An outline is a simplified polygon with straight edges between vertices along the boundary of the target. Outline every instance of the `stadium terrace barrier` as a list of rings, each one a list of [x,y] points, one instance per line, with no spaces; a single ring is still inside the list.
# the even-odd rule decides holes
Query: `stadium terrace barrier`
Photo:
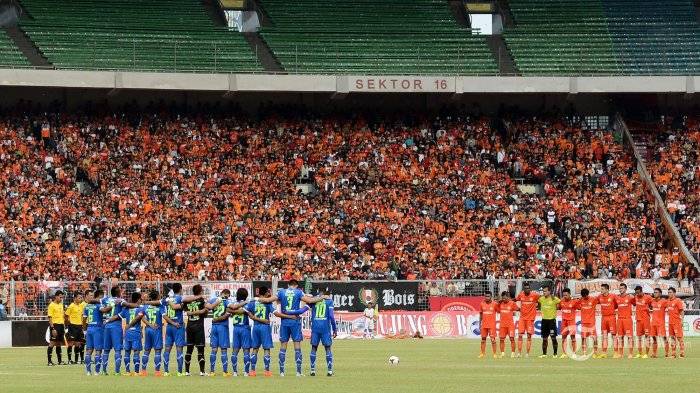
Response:
[[[629,146],[633,153],[637,166],[637,170],[642,180],[654,198],[656,208],[664,226],[673,241],[675,246],[679,249],[685,261],[694,264],[698,269],[700,267],[690,251],[688,249],[676,226],[671,218],[660,194],[656,186],[648,172],[644,161],[640,156],[635,146],[634,140],[621,115],[618,113],[615,118],[614,125],[615,130],[623,135],[623,138]]]

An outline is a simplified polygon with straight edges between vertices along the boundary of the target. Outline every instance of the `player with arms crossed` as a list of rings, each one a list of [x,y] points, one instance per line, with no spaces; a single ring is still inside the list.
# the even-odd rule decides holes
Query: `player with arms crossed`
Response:
[[[154,362],[155,376],[161,376],[161,369],[163,342],[163,316],[165,307],[160,299],[160,295],[158,291],[154,290],[148,294],[149,301],[144,303],[144,316],[142,319],[146,325],[145,329],[144,350],[141,361],[141,376],[147,376],[147,367],[151,350],[154,349]]]
[[[276,295],[266,298],[260,298],[259,301],[263,303],[271,303],[278,300],[280,306],[280,310],[282,314],[290,316],[290,318],[282,318],[280,328],[280,347],[279,356],[280,376],[284,376],[287,345],[290,337],[294,343],[296,370],[298,376],[303,376],[302,371],[302,361],[301,342],[303,338],[301,327],[301,321],[294,314],[298,314],[301,309],[301,302],[308,304],[314,304],[324,299],[321,297],[311,297],[304,294],[302,290],[298,288],[298,282],[293,279],[288,282],[288,288],[279,290]]]
[[[635,356],[635,358],[648,358],[651,345],[650,341],[651,325],[649,312],[651,305],[652,298],[649,294],[644,294],[642,286],[635,286],[635,295],[633,299],[633,304],[635,305],[636,333],[638,340],[638,352]]]
[[[68,364],[79,364],[79,360],[82,344],[84,340],[82,326],[82,321],[83,311],[85,304],[81,293],[77,292],[74,295],[73,301],[68,307],[65,312],[66,316],[66,320],[67,332],[66,336],[67,342],[67,350]]]
[[[576,349],[576,312],[580,307],[579,301],[572,298],[571,295],[571,290],[568,288],[563,288],[563,296],[558,306],[561,313],[562,323],[561,327],[562,343],[562,354],[559,358],[567,358],[568,356],[566,351],[567,345],[567,338],[570,338],[571,353],[575,353]]]
[[[141,292],[134,292],[131,296],[131,302],[132,306],[123,307],[120,317],[125,321],[126,326],[126,330],[124,338],[124,359],[125,371],[124,375],[128,375],[133,376],[140,373],[140,353],[142,349],[142,331],[141,320],[145,314],[144,309],[141,305]],[[132,350],[134,355],[133,358],[134,372],[131,371]]]
[[[269,303],[265,304],[254,300],[247,304],[246,309],[249,313],[249,317],[254,321],[251,336],[251,370],[248,376],[256,377],[256,368],[259,349],[262,346],[264,353],[263,361],[265,370],[264,375],[268,377],[272,376],[270,369],[271,356],[270,351],[273,345],[272,340],[272,332],[270,324],[270,316],[274,311],[274,306]],[[261,286],[258,290],[259,295],[263,297],[269,297],[271,294],[269,289],[265,286]]]
[[[103,315],[100,309],[100,302],[95,299],[100,299],[105,295],[101,289],[97,289],[94,293],[86,292],[86,297],[87,303],[83,310],[83,320],[82,327],[86,334],[86,354],[85,363],[87,376],[92,375],[92,356],[94,352],[95,375],[99,375],[101,368],[101,354],[103,342]]]
[[[632,296],[627,293],[627,286],[625,283],[621,283],[619,287],[619,295],[615,297],[615,302],[618,314],[617,319],[617,335],[618,341],[617,346],[618,350],[613,357],[618,358],[624,357],[625,339],[627,339],[629,346],[629,351],[628,358],[634,358],[634,343],[632,317],[632,307],[634,300]]]
[[[557,357],[558,346],[557,338],[557,324],[556,319],[557,311],[557,307],[560,302],[559,298],[551,295],[551,289],[547,286],[543,286],[543,295],[538,300],[538,307],[541,311],[542,318],[541,323],[542,353],[539,358],[547,358],[548,342],[548,337],[552,340],[553,358]]]
[[[327,299],[315,303],[311,310],[311,332],[310,375],[315,377],[316,356],[319,342],[323,344],[325,351],[327,367],[327,376],[333,376],[333,357],[331,348],[332,344],[332,338],[337,337],[337,327],[333,310],[333,300]],[[326,288],[323,292],[324,297],[330,297],[330,291]]]
[[[609,292],[609,286],[606,282],[601,285],[601,293],[597,299],[601,312],[602,353],[599,356],[599,358],[607,358],[608,340],[609,335],[612,335],[614,353],[617,353],[616,325],[615,310],[616,309],[615,296]]]
[[[480,313],[479,326],[481,337],[481,348],[479,358],[485,358],[486,342],[487,335],[490,337],[493,355],[494,358],[497,358],[496,337],[496,316],[498,308],[498,304],[492,300],[492,293],[489,291],[485,291],[485,299],[480,304]]]
[[[581,328],[582,346],[583,354],[587,354],[588,340],[589,336],[593,338],[593,358],[598,358],[598,348],[596,322],[596,307],[598,303],[596,297],[591,297],[588,289],[584,287],[581,291],[581,299],[579,300],[579,304],[581,315]]]
[[[520,316],[518,323],[518,353],[516,357],[522,357],[523,337],[527,333],[527,338],[526,357],[529,357],[532,343],[532,336],[534,333],[534,323],[536,316],[536,310],[539,298],[538,294],[531,291],[529,283],[526,282],[522,284],[523,291],[516,297],[516,302],[519,302]]]
[[[65,333],[65,313],[63,301],[64,293],[59,290],[54,294],[52,302],[49,303],[47,311],[49,322],[50,334],[49,345],[47,351],[48,366],[54,366],[52,359],[52,351],[55,346],[59,366],[62,362],[62,352],[61,347],[64,341]]]
[[[655,288],[653,298],[651,302],[651,309],[652,313],[651,318],[651,335],[653,340],[652,357],[656,359],[658,352],[658,337],[662,337],[664,342],[665,356],[669,358],[669,344],[666,332],[665,323],[665,317],[668,301],[661,297],[662,293],[661,288]]]
[[[676,289],[671,286],[668,290],[668,303],[667,307],[669,320],[669,334],[671,342],[671,356],[675,358],[677,354],[676,350],[679,345],[679,351],[678,355],[683,359],[685,356],[685,347],[683,337],[683,320],[685,305],[683,301],[676,296]]]
[[[507,336],[510,340],[511,354],[511,358],[515,358],[515,336],[514,313],[519,310],[517,304],[510,299],[510,295],[508,291],[503,291],[501,294],[501,298],[498,304],[499,321],[500,357],[504,357],[505,353],[505,339]]]

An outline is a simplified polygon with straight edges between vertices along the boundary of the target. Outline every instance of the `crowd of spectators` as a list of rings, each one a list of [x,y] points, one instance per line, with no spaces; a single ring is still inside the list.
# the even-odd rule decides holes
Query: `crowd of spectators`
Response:
[[[647,161],[647,167],[653,178],[666,205],[667,209],[683,238],[690,252],[695,256],[696,260],[700,260],[700,120],[691,117],[679,122],[670,117],[666,117],[659,125],[659,129],[655,130],[649,152],[650,157]]]
[[[126,280],[232,280],[307,277],[314,279],[401,279],[650,277],[684,277],[692,273],[664,243],[658,221],[627,154],[607,130],[589,130],[562,120],[513,119],[504,132],[496,132],[490,119],[460,115],[424,118],[368,120],[360,116],[281,116],[268,111],[258,117],[158,111],[81,115],[74,113],[4,116],[0,118],[0,269],[0,280],[94,280],[103,276]],[[317,190],[304,195],[295,184],[302,170],[309,172]],[[522,177],[541,184],[543,193],[523,192],[517,181]]]

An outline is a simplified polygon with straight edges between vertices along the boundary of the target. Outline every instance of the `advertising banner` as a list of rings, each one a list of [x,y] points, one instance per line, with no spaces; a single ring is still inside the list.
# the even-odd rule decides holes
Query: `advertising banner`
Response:
[[[418,310],[418,282],[376,282],[368,281],[346,282],[321,282],[312,282],[312,292],[315,293],[326,288],[330,289],[336,311],[344,311],[359,312],[363,311],[370,302],[377,305],[380,311],[391,310],[400,310],[411,311]]]
[[[429,303],[430,311],[478,311],[480,303],[484,300],[484,296],[478,296],[448,297],[450,296],[429,296]]]

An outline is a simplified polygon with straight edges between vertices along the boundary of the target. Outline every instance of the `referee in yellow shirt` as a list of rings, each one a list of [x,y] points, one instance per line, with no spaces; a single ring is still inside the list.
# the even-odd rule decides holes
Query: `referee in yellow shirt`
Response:
[[[556,358],[558,349],[557,334],[557,323],[556,321],[557,309],[560,299],[551,295],[551,289],[547,286],[543,286],[543,295],[538,300],[538,304],[542,317],[541,326],[542,348],[542,355],[538,356],[541,358],[547,358],[548,338],[551,338],[554,356]]]
[[[56,347],[56,351],[58,362],[58,364],[62,364],[62,349],[61,347],[64,340],[65,330],[64,326],[65,316],[63,301],[64,293],[59,290],[54,294],[52,302],[49,304],[47,313],[49,321],[50,333],[49,345],[47,350],[48,366],[53,366],[52,353],[53,348]]]
[[[83,311],[86,303],[83,301],[83,297],[81,293],[75,292],[73,301],[68,307],[65,312],[67,322],[67,335],[66,333],[67,346],[68,364],[77,364],[82,363],[83,356],[80,356],[84,342],[84,338],[82,326],[82,321]]]

